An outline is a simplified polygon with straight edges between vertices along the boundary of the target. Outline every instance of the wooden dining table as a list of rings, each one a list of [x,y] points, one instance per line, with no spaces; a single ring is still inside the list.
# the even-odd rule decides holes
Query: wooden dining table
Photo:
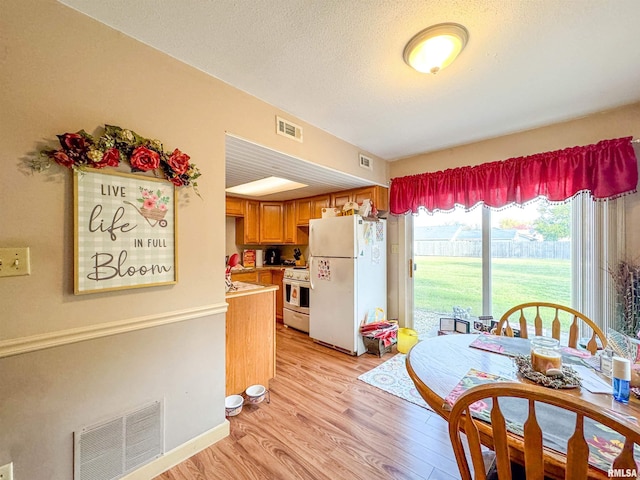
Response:
[[[421,340],[408,353],[406,359],[407,370],[417,389],[431,409],[446,420],[449,418],[450,406],[445,399],[466,375],[472,369],[507,378],[524,383],[534,383],[519,376],[512,356],[475,348],[469,346],[480,336],[475,334],[451,334]],[[610,393],[593,393],[582,387],[561,390],[567,395],[575,396],[625,417],[633,417],[640,420],[640,401],[632,395],[628,404],[617,402]],[[564,454],[546,449],[545,458],[545,475],[551,478],[564,479]],[[524,444],[518,436],[510,435],[510,453],[513,461],[524,464]],[[480,422],[479,428],[482,444],[493,449],[492,431],[489,424]],[[591,468],[589,478],[608,478],[605,472]],[[510,339],[515,342],[529,343],[529,339]],[[636,420],[635,427],[640,430]],[[633,424],[634,420],[628,422]]]

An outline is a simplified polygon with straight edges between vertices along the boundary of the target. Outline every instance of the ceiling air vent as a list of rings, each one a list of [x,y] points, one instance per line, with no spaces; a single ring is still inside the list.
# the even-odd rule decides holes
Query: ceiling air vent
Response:
[[[288,137],[295,140],[299,142],[303,142],[303,132],[301,127],[293,123],[278,116],[276,116],[276,130],[278,134]]]
[[[373,160],[370,158],[362,154],[359,154],[359,163],[360,167],[365,168],[369,170],[373,170]]]

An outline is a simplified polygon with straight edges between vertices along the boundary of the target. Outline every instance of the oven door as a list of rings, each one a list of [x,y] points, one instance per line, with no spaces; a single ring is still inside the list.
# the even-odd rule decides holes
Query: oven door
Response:
[[[306,314],[309,314],[309,307],[310,283],[289,279],[285,279],[283,282],[283,308]]]

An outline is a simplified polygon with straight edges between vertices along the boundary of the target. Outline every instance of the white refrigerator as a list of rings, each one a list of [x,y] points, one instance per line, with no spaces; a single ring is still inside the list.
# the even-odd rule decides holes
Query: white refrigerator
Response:
[[[310,300],[309,336],[316,341],[353,355],[362,355],[366,350],[358,328],[367,317],[386,312],[387,299],[386,238],[386,220],[370,221],[357,215],[310,219],[309,238],[311,291]]]

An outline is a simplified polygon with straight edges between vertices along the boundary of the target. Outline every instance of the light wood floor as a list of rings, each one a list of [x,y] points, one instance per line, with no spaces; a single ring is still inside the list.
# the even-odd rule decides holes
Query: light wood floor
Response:
[[[380,358],[370,354],[353,357],[313,343],[307,335],[279,326],[277,334],[277,376],[270,383],[271,402],[245,406],[239,416],[229,418],[232,434],[156,478],[156,480],[241,480],[248,479],[389,480],[410,479],[449,480],[460,478],[448,435],[446,422],[432,412],[373,387],[357,379],[360,374],[391,358],[391,352]]]

